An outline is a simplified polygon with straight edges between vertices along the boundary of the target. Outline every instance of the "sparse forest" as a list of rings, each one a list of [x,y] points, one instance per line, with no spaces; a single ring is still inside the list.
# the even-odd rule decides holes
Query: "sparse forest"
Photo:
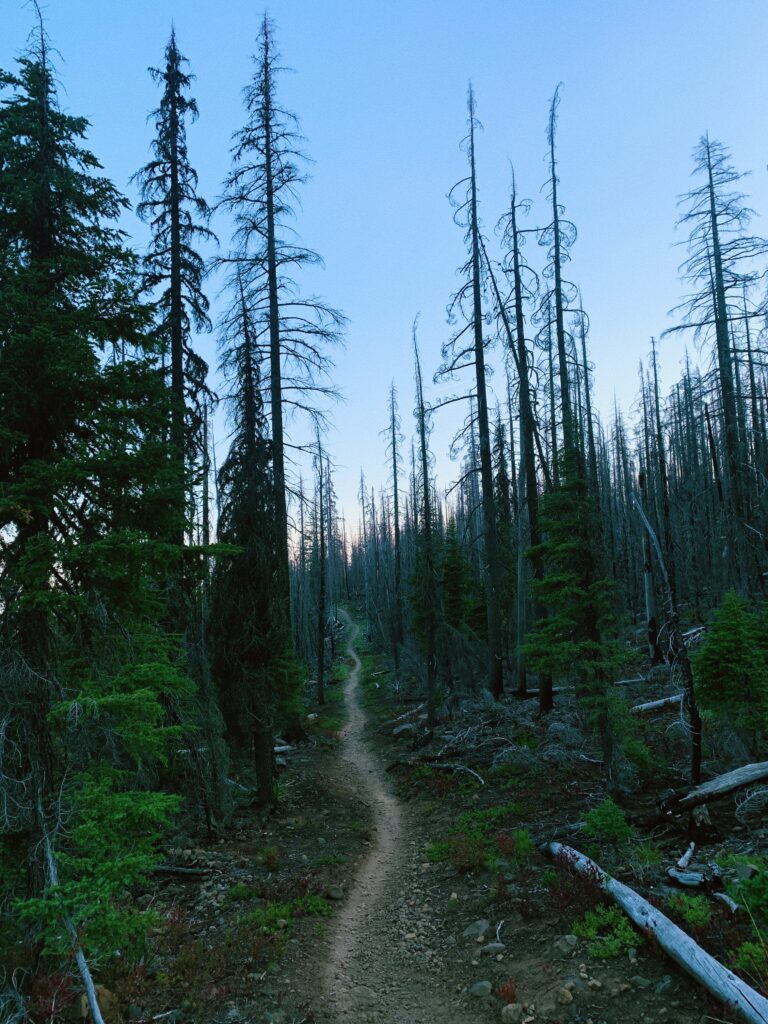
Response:
[[[62,100],[66,72],[35,3],[29,40],[14,67],[0,73],[0,1023],[123,1022],[530,1022],[768,1021],[768,240],[754,234],[747,185],[724,140],[692,134],[691,181],[674,182],[683,247],[677,304],[640,361],[633,407],[597,411],[588,297],[579,286],[579,243],[559,162],[558,122],[576,115],[561,84],[541,111],[542,180],[522,182],[511,170],[506,209],[484,205],[482,99],[468,86],[461,178],[444,204],[464,247],[442,339],[425,338],[416,310],[404,310],[413,360],[412,391],[392,381],[386,403],[366,410],[380,425],[380,447],[359,470],[358,507],[341,507],[332,428],[347,317],[306,283],[322,257],[303,243],[301,199],[309,164],[298,116],[284,105],[278,26],[262,16],[219,194],[203,195],[196,170],[196,82],[179,22],[149,73],[157,95],[127,201],[89,148],[89,123]],[[663,383],[658,353],[673,334],[691,340],[681,377]],[[434,426],[449,423],[455,479],[437,474]],[[209,368],[199,349],[204,334],[215,337],[219,365]],[[130,223],[142,222],[150,244],[134,244]]]

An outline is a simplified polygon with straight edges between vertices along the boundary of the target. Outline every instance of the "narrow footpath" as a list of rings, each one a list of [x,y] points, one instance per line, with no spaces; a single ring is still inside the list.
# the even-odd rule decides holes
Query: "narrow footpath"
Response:
[[[348,782],[354,785],[363,801],[370,807],[374,827],[372,848],[357,877],[343,909],[337,919],[331,941],[326,976],[326,1006],[330,1009],[329,1019],[339,1024],[353,1021],[392,1024],[472,1024],[488,1019],[486,1013],[471,1014],[459,1004],[458,992],[447,990],[430,971],[430,960],[437,950],[415,955],[407,921],[413,918],[414,894],[423,889],[418,842],[412,837],[419,834],[392,792],[384,769],[366,743],[364,732],[366,718],[359,699],[360,661],[354,646],[358,628],[344,615],[350,633],[348,650],[354,664],[344,691],[349,720],[343,736],[341,758]]]

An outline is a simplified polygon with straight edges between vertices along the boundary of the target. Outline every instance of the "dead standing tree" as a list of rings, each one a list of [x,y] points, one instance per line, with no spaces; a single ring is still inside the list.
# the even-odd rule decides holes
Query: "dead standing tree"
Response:
[[[474,94],[470,85],[468,97],[468,134],[465,140],[469,165],[469,176],[458,182],[450,192],[451,201],[456,207],[455,222],[466,229],[465,240],[469,250],[469,259],[462,269],[467,279],[449,305],[449,322],[454,324],[460,316],[465,322],[443,348],[443,362],[436,379],[451,379],[460,369],[473,368],[475,379],[476,418],[483,517],[483,537],[484,579],[488,636],[488,688],[497,699],[504,691],[502,649],[502,593],[496,503],[493,482],[493,467],[487,393],[487,373],[485,357],[487,342],[483,334],[483,276],[482,243],[479,224],[475,145],[475,136],[479,123],[476,117]],[[463,199],[454,198],[463,186],[466,190]]]
[[[744,576],[744,532],[735,525],[744,523],[747,510],[742,467],[748,458],[739,420],[743,410],[739,398],[738,365],[734,360],[731,337],[735,324],[749,321],[743,307],[744,287],[756,279],[755,260],[768,252],[768,240],[746,233],[753,213],[745,204],[746,195],[733,189],[745,177],[734,169],[725,146],[704,135],[694,151],[694,174],[703,177],[702,183],[681,197],[680,204],[686,207],[678,223],[689,228],[688,257],[680,268],[684,280],[692,285],[694,290],[672,313],[681,313],[681,322],[670,331],[691,330],[699,344],[711,344],[716,365],[722,426],[725,497],[727,513],[728,560],[732,577]]]
[[[236,264],[242,277],[248,310],[254,325],[254,344],[259,358],[267,365],[262,381],[268,399],[272,444],[272,472],[278,551],[276,594],[287,635],[290,609],[289,530],[287,499],[287,451],[290,447],[285,423],[290,413],[303,413],[322,423],[323,416],[320,404],[336,395],[328,377],[332,366],[327,349],[338,340],[346,318],[315,296],[303,297],[293,276],[303,268],[322,264],[319,254],[296,243],[290,224],[299,186],[307,179],[299,167],[304,160],[296,115],[281,107],[276,96],[276,79],[281,69],[274,44],[274,26],[265,14],[258,39],[254,76],[243,92],[248,121],[234,136],[233,167],[225,181],[224,194],[217,205],[234,217],[234,250],[218,263]]]

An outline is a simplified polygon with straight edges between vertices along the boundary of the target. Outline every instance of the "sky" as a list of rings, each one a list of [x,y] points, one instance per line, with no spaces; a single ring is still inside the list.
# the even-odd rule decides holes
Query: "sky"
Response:
[[[691,186],[691,150],[704,132],[728,145],[737,169],[754,172],[744,185],[756,210],[768,213],[768,70],[764,42],[768,37],[768,4],[761,0],[339,0],[274,0],[268,5],[287,72],[278,85],[283,104],[298,113],[312,163],[296,222],[302,241],[322,255],[326,264],[306,284],[349,317],[344,349],[336,353],[335,381],[345,397],[335,410],[327,443],[336,463],[336,490],[352,522],[361,466],[377,489],[385,480],[382,438],[390,381],[399,389],[404,432],[411,437],[413,400],[411,322],[420,313],[419,335],[425,373],[431,377],[450,332],[445,311],[465,255],[461,230],[455,226],[446,193],[467,168],[459,143],[466,131],[466,85],[472,80],[483,130],[477,141],[479,191],[484,230],[495,248],[494,226],[508,202],[511,163],[520,194],[534,200],[529,226],[546,222],[546,126],[549,101],[559,81],[563,83],[557,138],[561,199],[579,232],[567,274],[579,284],[590,320],[596,408],[608,417],[615,401],[629,413],[636,395],[638,361],[648,353],[650,340],[674,323],[667,313],[685,294],[677,273],[684,234],[675,228],[678,196]],[[109,0],[46,0],[44,11],[48,32],[57,50],[63,108],[91,120],[89,144],[116,185],[135,201],[130,176],[147,159],[152,127],[145,118],[159,98],[146,67],[160,64],[172,22],[193,71],[201,118],[189,131],[190,154],[205,198],[215,200],[228,167],[231,134],[243,123],[241,91],[253,71],[250,59],[263,8],[246,0]],[[0,67],[11,68],[33,25],[33,12],[20,0],[0,0]],[[445,486],[459,470],[445,455],[457,417],[454,406],[438,414],[433,437],[439,480]],[[685,341],[677,335],[661,342],[663,383],[671,386],[680,371]],[[124,224],[140,250],[146,243],[146,229],[131,215]],[[199,349],[215,367],[215,335],[199,339]],[[531,242],[528,257],[539,266],[544,252]],[[754,230],[768,235],[763,217],[756,218]],[[226,244],[227,224],[213,223]],[[433,398],[446,391],[429,385]]]

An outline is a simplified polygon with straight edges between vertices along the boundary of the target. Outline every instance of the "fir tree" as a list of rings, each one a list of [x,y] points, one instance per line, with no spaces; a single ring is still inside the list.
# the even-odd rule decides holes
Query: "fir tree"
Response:
[[[277,569],[276,524],[271,472],[271,452],[261,392],[260,369],[254,338],[254,327],[247,306],[241,280],[238,274],[231,280],[232,304],[223,324],[221,367],[230,385],[228,399],[233,427],[229,453],[219,472],[220,511],[218,541],[235,547],[235,554],[220,557],[214,573],[211,606],[215,674],[228,733],[239,746],[249,747],[254,757],[259,801],[265,804],[275,800],[272,756],[276,699],[275,664],[288,640],[277,613],[275,587]]]
[[[757,753],[760,738],[768,732],[768,648],[766,623],[768,619],[764,610],[757,616],[749,612],[745,601],[732,590],[725,595],[710,624],[703,643],[693,658],[699,704],[721,721],[730,723],[745,736],[750,738],[750,744]]]
[[[160,288],[159,306],[162,312],[162,329],[169,346],[171,366],[171,438],[177,477],[175,541],[183,544],[186,520],[187,491],[185,465],[199,440],[202,423],[207,366],[191,346],[191,329],[210,330],[209,305],[202,283],[205,265],[196,245],[216,238],[208,227],[210,212],[207,202],[198,194],[198,177],[189,159],[186,126],[198,118],[197,102],[188,94],[194,77],[184,70],[187,60],[180,52],[173,29],[165,51],[165,67],[148,69],[152,79],[163,87],[160,105],[153,113],[156,134],[152,144],[152,159],[134,176],[141,188],[141,201],[137,207],[138,215],[151,224],[152,242],[144,261],[148,288]]]
[[[548,613],[528,635],[525,648],[526,658],[535,669],[555,679],[575,679],[577,696],[590,723],[599,733],[603,748],[605,772],[610,776],[614,751],[611,715],[612,702],[608,687],[617,663],[617,645],[606,636],[613,629],[612,584],[603,574],[596,539],[599,534],[595,507],[583,479],[565,455],[561,469],[561,487],[543,497],[541,504],[542,544],[530,556],[543,558],[546,572],[543,580],[533,580],[534,592]]]
[[[167,543],[168,462],[164,426],[168,409],[150,328],[150,310],[141,303],[138,263],[114,223],[127,205],[83,143],[87,121],[64,113],[59,106],[43,29],[15,73],[1,73],[0,127],[0,509],[4,556],[0,585],[0,718],[3,722],[0,761],[4,765],[3,842],[28,869],[29,886],[10,894],[21,899],[21,918],[52,954],[64,945],[73,952],[92,998],[85,954],[100,955],[125,940],[127,954],[141,929],[125,901],[126,889],[152,867],[155,838],[177,801],[141,788],[168,754],[167,704],[188,702],[192,686],[179,668],[177,646],[154,625],[165,613],[159,583],[164,563],[176,553]]]

